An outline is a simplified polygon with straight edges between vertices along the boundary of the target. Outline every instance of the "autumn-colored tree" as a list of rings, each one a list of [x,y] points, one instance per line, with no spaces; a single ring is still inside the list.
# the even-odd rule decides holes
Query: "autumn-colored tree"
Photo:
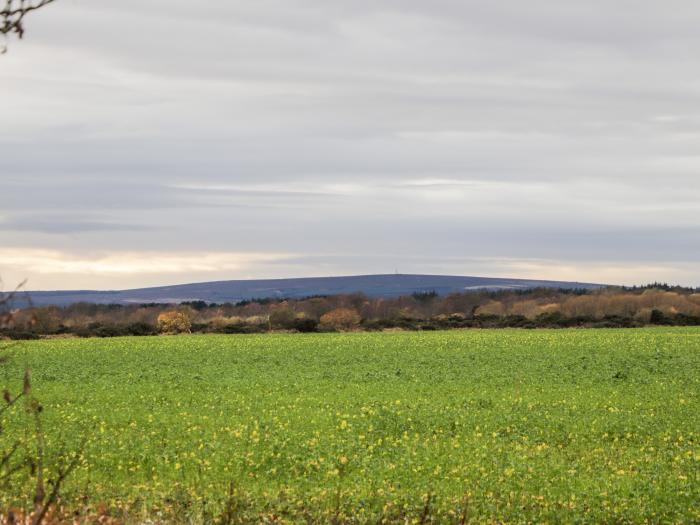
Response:
[[[191,333],[191,317],[188,312],[181,310],[172,310],[161,313],[158,317],[157,322],[157,326],[160,333],[168,334]]]
[[[351,330],[357,328],[361,322],[361,318],[359,314],[356,310],[349,308],[336,308],[321,316],[320,321],[321,327],[325,329],[340,330]]]

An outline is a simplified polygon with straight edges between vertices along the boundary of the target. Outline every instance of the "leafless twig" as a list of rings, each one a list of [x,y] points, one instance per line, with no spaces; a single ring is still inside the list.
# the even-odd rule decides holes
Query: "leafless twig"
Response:
[[[0,12],[0,35],[6,36],[14,33],[21,39],[25,33],[24,22],[24,18],[27,14],[55,1],[56,0],[2,0],[4,7]],[[7,49],[5,45],[0,48],[0,53],[5,53]]]

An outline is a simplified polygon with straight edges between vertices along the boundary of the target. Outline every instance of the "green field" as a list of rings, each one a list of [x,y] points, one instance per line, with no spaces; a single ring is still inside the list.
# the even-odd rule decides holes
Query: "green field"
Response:
[[[103,502],[132,521],[149,514],[168,520],[202,522],[215,519],[228,504],[235,521],[370,523],[451,523],[472,522],[687,523],[700,521],[700,329],[673,328],[625,330],[518,330],[234,336],[193,336],[37,341],[19,347],[4,380],[20,377],[25,363],[33,368],[35,393],[44,402],[47,449],[53,453],[77,447],[86,435],[82,462],[64,487],[64,504],[78,508]],[[1,506],[25,504],[31,489],[16,484],[0,497]],[[22,431],[11,424],[2,440],[8,440]]]

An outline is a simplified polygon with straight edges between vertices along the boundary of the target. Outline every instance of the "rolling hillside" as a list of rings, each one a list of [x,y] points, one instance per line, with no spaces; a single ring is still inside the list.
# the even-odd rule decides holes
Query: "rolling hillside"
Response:
[[[420,292],[434,291],[441,295],[477,289],[523,289],[537,287],[562,288],[594,288],[602,286],[588,283],[457,276],[388,274],[382,275],[254,280],[233,280],[114,291],[93,291],[87,290],[65,291],[44,291],[26,292],[36,306],[49,305],[61,306],[79,302],[89,302],[102,304],[173,303],[196,300],[219,303],[232,302],[256,298],[297,298],[318,295],[330,295],[360,292],[372,297],[394,297]]]

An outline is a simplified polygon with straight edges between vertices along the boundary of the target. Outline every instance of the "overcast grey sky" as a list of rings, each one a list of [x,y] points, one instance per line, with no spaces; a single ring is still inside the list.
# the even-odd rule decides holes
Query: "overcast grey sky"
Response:
[[[632,284],[660,280],[700,286],[700,3],[695,0],[642,1],[578,0],[217,0],[195,3],[176,0],[60,0],[27,18],[26,39],[10,42],[10,52],[0,58],[0,271],[7,285],[26,277],[30,288],[115,288],[221,279],[403,272],[563,279]]]

